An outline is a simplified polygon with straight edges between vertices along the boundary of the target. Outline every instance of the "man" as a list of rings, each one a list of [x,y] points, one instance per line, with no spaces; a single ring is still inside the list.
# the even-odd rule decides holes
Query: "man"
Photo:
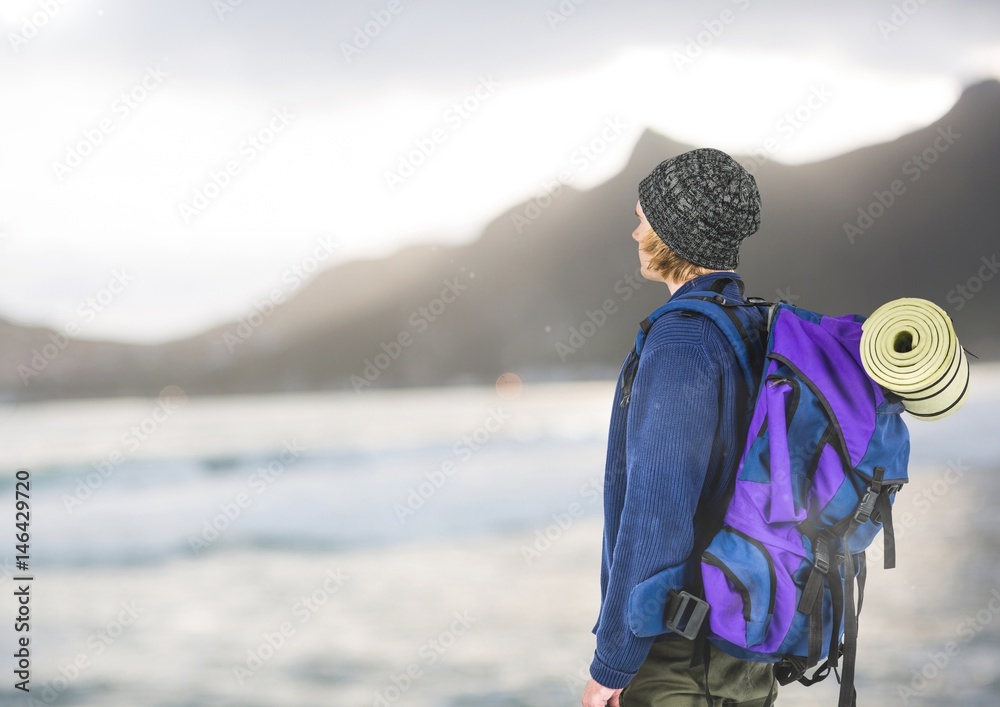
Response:
[[[673,311],[657,319],[647,333],[637,365],[633,354],[626,359],[616,390],[608,442],[604,495],[605,521],[601,578],[602,602],[596,627],[597,645],[582,703],[585,707],[706,706],[710,693],[715,705],[763,707],[773,686],[771,665],[741,661],[708,644],[708,661],[696,668],[690,668],[695,643],[673,634],[641,639],[628,627],[628,600],[634,587],[669,566],[698,561],[714,530],[720,526],[725,503],[743,447],[749,394],[733,350],[722,332],[706,317]],[[713,285],[729,300],[743,300],[743,284],[735,269],[741,242],[756,231],[760,222],[760,198],[754,178],[724,152],[701,148],[664,161],[640,183],[636,214],[640,223],[631,236],[638,242],[643,276],[666,284],[672,297],[688,292],[709,290]],[[765,313],[755,307],[733,308],[748,332],[763,333]]]

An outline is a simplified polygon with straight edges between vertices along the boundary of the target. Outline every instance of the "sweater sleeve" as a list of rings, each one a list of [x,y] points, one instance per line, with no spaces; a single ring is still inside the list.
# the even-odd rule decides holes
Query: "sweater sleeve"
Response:
[[[605,687],[616,689],[628,685],[647,655],[654,638],[639,638],[631,632],[627,617],[629,596],[633,588],[659,571],[687,560],[694,546],[694,518],[710,463],[719,417],[720,372],[718,364],[708,350],[708,321],[703,318],[678,318],[668,314],[651,330],[640,359],[629,404],[626,434],[625,497],[610,565],[607,587],[597,629],[597,646],[591,669],[592,678]]]

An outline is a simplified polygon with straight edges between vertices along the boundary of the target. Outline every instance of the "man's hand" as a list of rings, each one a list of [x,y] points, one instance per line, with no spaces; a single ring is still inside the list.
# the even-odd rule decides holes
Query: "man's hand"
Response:
[[[620,707],[619,696],[623,689],[611,689],[602,686],[593,679],[590,679],[586,686],[581,703],[583,707]]]

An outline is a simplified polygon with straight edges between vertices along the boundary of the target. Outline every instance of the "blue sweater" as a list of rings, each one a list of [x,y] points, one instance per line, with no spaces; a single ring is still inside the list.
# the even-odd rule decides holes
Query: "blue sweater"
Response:
[[[604,505],[605,521],[601,578],[601,609],[596,627],[597,645],[590,673],[599,684],[615,689],[627,686],[645,659],[653,641],[668,638],[639,638],[631,632],[627,618],[628,600],[633,587],[666,568],[686,561],[697,541],[694,517],[700,503],[721,513],[718,493],[732,478],[743,450],[748,392],[732,348],[721,331],[706,317],[671,312],[656,320],[646,337],[627,407],[621,407],[622,380],[619,376],[611,418],[605,472]],[[673,296],[696,290],[706,290],[719,277],[740,278],[732,272],[702,275],[683,284]],[[742,307],[734,310],[748,328],[762,327],[765,314],[760,308]],[[737,283],[729,282],[722,293],[731,300],[741,299]]]

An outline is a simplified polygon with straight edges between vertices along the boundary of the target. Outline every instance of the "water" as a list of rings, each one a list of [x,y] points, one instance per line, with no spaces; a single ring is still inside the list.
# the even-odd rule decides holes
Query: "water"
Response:
[[[0,438],[6,462],[2,514],[13,525],[13,471],[25,467],[32,472],[31,695],[37,704],[126,706],[277,705],[555,706],[577,704],[591,656],[597,604],[601,522],[600,487],[612,382],[528,386],[516,400],[502,399],[492,387],[244,398],[90,401],[41,404],[0,409]],[[995,500],[1000,489],[1000,437],[993,403],[1000,399],[1000,367],[978,367],[973,396],[960,415],[930,424],[913,423],[912,483],[896,501],[899,544],[897,570],[872,569],[861,624],[859,704],[997,704],[1000,696],[1000,569],[995,561],[1000,542]],[[2,544],[0,704],[30,704],[12,687],[14,529]],[[785,688],[779,705],[835,704],[836,685]]]

